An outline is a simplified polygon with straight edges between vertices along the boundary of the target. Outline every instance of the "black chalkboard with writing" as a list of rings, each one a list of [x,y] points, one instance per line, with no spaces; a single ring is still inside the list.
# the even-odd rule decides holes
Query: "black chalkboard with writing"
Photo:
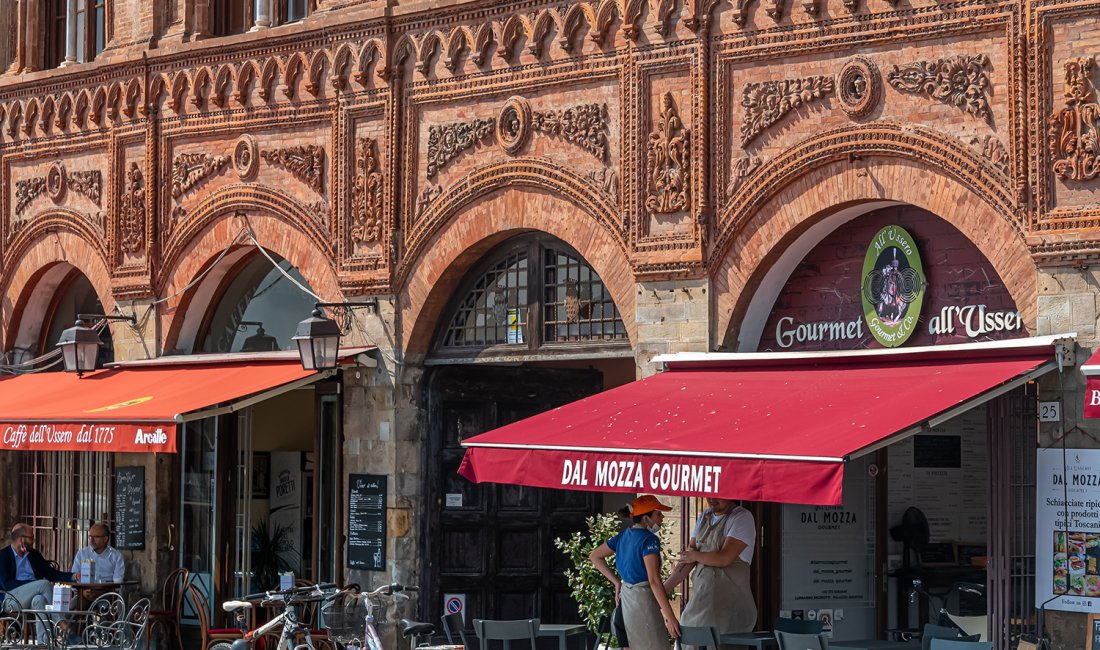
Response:
[[[386,534],[387,477],[383,475],[351,474],[349,478],[348,535],[347,561],[350,568],[377,571],[384,571],[386,556],[385,548]]]
[[[146,537],[145,524],[145,480],[143,467],[117,467],[114,488],[114,546],[119,549],[144,550]]]
[[[914,467],[921,468],[961,468],[961,437],[956,435],[915,435],[914,439]]]
[[[1088,620],[1087,632],[1088,638],[1087,650],[1100,650],[1100,614],[1090,614]]]

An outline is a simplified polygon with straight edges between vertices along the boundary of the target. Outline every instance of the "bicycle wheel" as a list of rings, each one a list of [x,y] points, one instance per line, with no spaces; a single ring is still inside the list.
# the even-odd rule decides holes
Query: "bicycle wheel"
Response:
[[[211,646],[208,650],[232,650],[231,643],[222,641]]]

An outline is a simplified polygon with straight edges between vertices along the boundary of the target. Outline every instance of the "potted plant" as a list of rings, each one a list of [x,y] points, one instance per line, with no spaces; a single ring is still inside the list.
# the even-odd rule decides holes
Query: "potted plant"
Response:
[[[595,568],[589,559],[590,553],[601,544],[621,531],[622,526],[620,517],[614,514],[599,514],[585,519],[586,530],[574,532],[569,538],[558,538],[554,540],[555,546],[566,554],[573,568],[564,570],[565,575],[581,619],[593,633],[599,634],[601,625],[609,618],[615,606],[615,597],[613,585]],[[620,647],[612,632],[608,646]],[[615,559],[613,555],[607,559],[610,567],[615,568]]]
[[[253,580],[253,588],[259,590],[267,590],[277,587],[280,573],[293,570],[294,566],[291,559],[298,554],[292,547],[290,537],[291,528],[279,524],[269,525],[267,519],[261,519],[251,529],[251,557]]]

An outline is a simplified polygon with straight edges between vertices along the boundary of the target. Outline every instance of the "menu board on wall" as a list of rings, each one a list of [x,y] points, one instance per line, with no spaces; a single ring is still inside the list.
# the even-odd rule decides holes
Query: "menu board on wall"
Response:
[[[144,467],[118,467],[115,474],[113,511],[114,529],[114,546],[119,549],[134,550],[144,550],[146,535],[145,526],[145,498]]]
[[[783,557],[781,604],[782,609],[802,610],[823,607],[869,607],[874,605],[873,575],[874,553],[874,479],[869,477],[866,459],[858,459],[847,464],[843,481],[843,506],[814,506],[784,505],[782,512],[782,535]]]
[[[888,448],[889,470],[892,479],[889,483],[889,525],[897,525],[906,509],[911,506],[919,508],[928,519],[931,541],[976,543],[986,540],[988,497],[988,469],[985,416],[986,409],[979,407],[970,410],[930,431],[893,444]],[[890,552],[899,555],[902,551],[901,542],[891,541]]]
[[[1036,500],[1036,606],[1044,604],[1048,610],[1100,613],[1100,449],[1066,449],[1037,449]]]
[[[383,475],[349,474],[348,543],[347,555],[349,568],[377,571],[385,570],[385,558],[387,487],[387,477]]]

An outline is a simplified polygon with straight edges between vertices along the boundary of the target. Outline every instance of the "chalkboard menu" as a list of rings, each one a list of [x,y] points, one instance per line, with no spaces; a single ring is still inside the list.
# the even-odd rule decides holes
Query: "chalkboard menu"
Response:
[[[385,570],[386,511],[387,499],[387,477],[383,475],[351,474],[349,478],[348,537],[347,559],[349,568],[377,571]]]
[[[140,550],[145,549],[145,488],[143,467],[117,467],[114,488],[114,546],[119,549]]]
[[[1087,650],[1100,650],[1100,614],[1089,614],[1087,629],[1088,639]]]
[[[962,441],[960,436],[954,435],[917,435],[913,437],[914,453],[914,468],[962,468]]]

